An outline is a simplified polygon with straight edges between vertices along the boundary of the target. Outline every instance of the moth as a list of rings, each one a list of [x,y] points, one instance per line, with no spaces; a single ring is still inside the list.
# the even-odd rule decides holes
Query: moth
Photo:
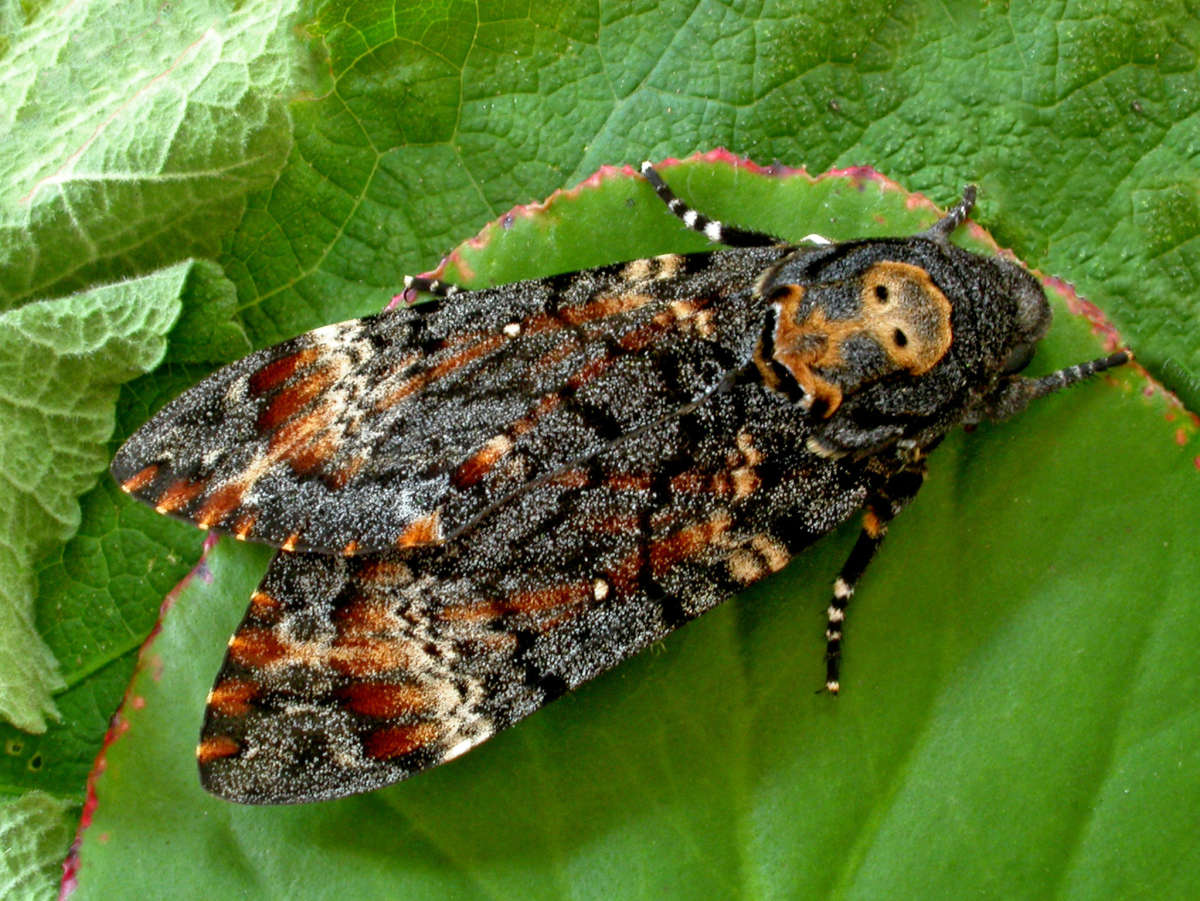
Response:
[[[1131,359],[1126,351],[1034,379],[1020,375],[1051,320],[1040,283],[1015,262],[972,254],[948,242],[973,207],[974,188],[936,224],[917,236],[832,243],[816,235],[798,244],[715,221],[684,205],[647,162],[640,171],[683,224],[729,249],[652,257],[474,291],[416,277],[405,286],[435,295],[430,302],[317,329],[229,364],[166,406],[124,444],[110,467],[123,490],[168,515],[280,548],[232,639],[208,701],[197,755],[203,786],[221,798],[255,804],[310,802],[365,792],[450,760],[759,580],[860,510],[863,528],[833,587],[827,613],[825,690],[836,695],[846,607],[889,522],[919,492],[930,451],[957,425],[1009,418],[1037,398]]]

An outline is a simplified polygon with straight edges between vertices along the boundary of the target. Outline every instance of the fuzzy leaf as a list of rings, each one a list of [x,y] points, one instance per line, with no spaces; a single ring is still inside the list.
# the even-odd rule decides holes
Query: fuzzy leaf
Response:
[[[44,901],[55,897],[54,881],[61,871],[62,847],[70,840],[77,817],[77,806],[71,802],[58,800],[43,792],[33,791],[19,797],[0,802],[0,847],[5,851],[0,857],[0,895],[11,901]]]
[[[235,11],[232,4],[195,2],[134,10],[102,1],[48,5],[11,39],[0,78],[0,126],[7,148],[21,148],[0,160],[0,183],[5,186],[0,204],[0,310],[34,298],[58,295],[195,256],[215,255],[223,236],[239,221],[248,191],[268,186],[287,155],[290,142],[287,114],[279,94],[291,86],[293,43],[284,37],[292,9],[288,4],[249,4]]]
[[[80,523],[78,496],[91,487],[106,468],[119,386],[158,364],[166,349],[165,337],[180,311],[179,294],[190,266],[185,263],[144,279],[96,289],[59,300],[33,303],[0,315],[0,474],[0,692],[0,714],[27,731],[44,731],[46,715],[56,713],[49,695],[65,686],[53,656],[40,638],[33,625],[33,563],[72,536]]]

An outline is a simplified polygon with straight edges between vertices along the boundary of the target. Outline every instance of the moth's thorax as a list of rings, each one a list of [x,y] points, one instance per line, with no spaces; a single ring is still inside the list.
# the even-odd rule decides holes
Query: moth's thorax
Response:
[[[854,277],[808,283],[780,281],[764,286],[772,310],[763,352],[768,344],[770,360],[762,359],[759,367],[769,366],[777,379],[790,377],[802,389],[805,405],[828,417],[841,405],[844,396],[873,381],[897,373],[919,376],[931,370],[945,355],[952,344],[951,303],[924,268],[907,262],[880,259]]]

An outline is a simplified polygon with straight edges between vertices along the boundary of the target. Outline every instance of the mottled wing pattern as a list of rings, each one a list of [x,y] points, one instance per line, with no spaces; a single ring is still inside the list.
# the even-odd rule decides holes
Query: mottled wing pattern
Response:
[[[722,395],[722,402],[698,407],[633,440],[617,441],[581,465],[565,469],[483,516],[472,529],[437,547],[416,547],[367,558],[280,552],[234,637],[210,698],[199,754],[203,783],[214,794],[249,803],[304,802],[364,792],[450,759],[599,673],[767,574],[861,506],[871,485],[859,469],[804,451],[805,427],[781,396],[759,384],[740,383]]]
[[[112,463],[113,474],[126,491],[173,516],[287,549],[353,554],[439,542],[465,530],[482,514],[532,483],[593,455],[620,436],[648,428],[713,392],[731,370],[747,362],[760,332],[761,305],[746,288],[787,250],[775,247],[726,251],[719,254],[669,255],[490,289],[315,330],[229,365],[167,406],[125,444]]]

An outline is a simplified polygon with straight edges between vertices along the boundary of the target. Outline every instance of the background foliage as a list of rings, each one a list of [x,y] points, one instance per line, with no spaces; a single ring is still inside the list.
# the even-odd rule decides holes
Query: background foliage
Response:
[[[0,3],[0,184],[0,711],[3,715],[0,894],[48,896],[95,757],[165,593],[196,563],[200,536],[122,500],[101,473],[115,442],[214,365],[310,327],[381,308],[401,281],[517,204],[539,200],[599,169],[723,146],[763,164],[872,167],[945,205],[968,180],[981,185],[980,221],[1033,267],[1068,279],[1112,319],[1143,365],[1194,410],[1200,407],[1200,346],[1194,337],[1200,203],[1200,20],[1195,2],[827,3],[219,3]],[[265,557],[258,549],[217,547],[167,610],[113,732],[78,863],[82,893],[229,893],[296,897],[346,891],[454,895],[877,895],[891,893],[1069,896],[1177,894],[1200,877],[1200,721],[1195,700],[1197,447],[1194,418],[1132,372],[1046,403],[1014,424],[956,437],[935,457],[931,484],[899,525],[856,602],[847,695],[833,705],[812,696],[827,586],[853,536],[843,530],[786,572],[453,765],[372,796],[311,808],[248,811],[202,798],[189,761],[204,693]],[[476,278],[507,278],[697,244],[672,232],[643,186],[612,173],[590,188],[514,218],[461,258]],[[713,162],[670,173],[681,194],[731,220],[790,234],[907,231],[932,214],[895,192],[768,177]],[[1036,366],[1046,369],[1101,352],[1091,329],[1063,309]]]

